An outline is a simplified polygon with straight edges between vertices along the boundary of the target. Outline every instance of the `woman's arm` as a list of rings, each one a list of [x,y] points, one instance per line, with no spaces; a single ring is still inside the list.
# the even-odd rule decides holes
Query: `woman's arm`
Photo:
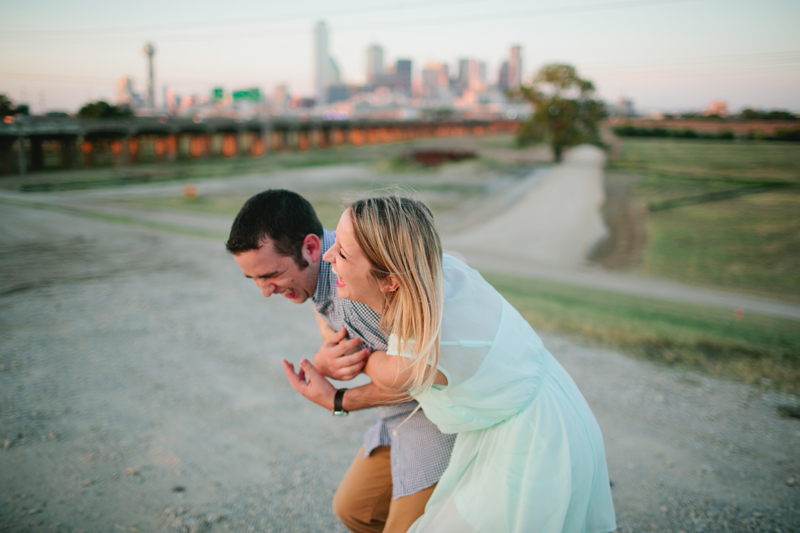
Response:
[[[407,357],[396,355],[390,355],[383,351],[374,351],[369,357],[366,364],[363,369],[363,372],[368,375],[376,386],[388,392],[400,392],[407,391],[409,387],[409,381],[413,360]],[[436,369],[436,376],[434,382],[437,385],[447,385],[448,382],[446,376],[440,371]]]

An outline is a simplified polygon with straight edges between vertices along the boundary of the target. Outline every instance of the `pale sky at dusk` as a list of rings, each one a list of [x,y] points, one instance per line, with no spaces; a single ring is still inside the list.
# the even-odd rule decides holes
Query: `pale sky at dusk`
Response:
[[[318,19],[328,22],[330,54],[338,61],[345,83],[364,82],[367,47],[374,42],[383,46],[387,65],[399,58],[412,58],[415,77],[427,61],[446,62],[453,73],[460,57],[487,61],[489,82],[496,83],[497,71],[514,43],[522,46],[525,79],[546,62],[565,62],[575,65],[583,76],[595,81],[600,97],[613,102],[623,95],[632,98],[638,110],[701,110],[712,99],[724,99],[734,112],[744,107],[800,109],[800,0],[534,0],[369,2],[362,0],[287,2],[240,0],[223,8],[223,3],[180,0],[143,0],[123,3],[94,0],[0,0],[0,93],[30,104],[35,113],[45,108],[74,111],[88,100],[105,99],[114,102],[116,82],[122,76],[132,77],[140,94],[145,92],[146,61],[141,49],[148,40],[156,44],[156,86],[171,85],[180,94],[206,94],[217,84],[229,90],[257,86],[270,95],[275,85],[286,82],[291,93],[312,93],[312,30]]]

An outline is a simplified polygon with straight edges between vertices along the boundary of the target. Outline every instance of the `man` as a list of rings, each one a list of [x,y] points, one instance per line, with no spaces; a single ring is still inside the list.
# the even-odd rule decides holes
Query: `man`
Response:
[[[301,373],[314,371],[333,379],[351,379],[359,373],[372,350],[386,350],[386,336],[379,328],[380,316],[367,306],[339,298],[336,293],[335,275],[321,257],[334,243],[334,233],[323,229],[311,205],[296,193],[283,190],[268,190],[248,199],[234,221],[226,247],[247,277],[253,279],[266,298],[277,293],[297,304],[309,299],[313,301],[323,343],[313,359],[313,368],[301,368]],[[417,405],[413,400],[397,404],[397,395],[388,395],[371,383],[336,394],[339,405],[329,406],[335,414],[378,406],[379,418],[365,434],[364,443],[334,496],[334,511],[346,526],[355,533],[380,532],[393,533],[404,532],[424,510],[425,504],[449,461],[456,435],[443,435],[419,410],[409,418]],[[293,368],[287,363],[287,376],[294,376]]]

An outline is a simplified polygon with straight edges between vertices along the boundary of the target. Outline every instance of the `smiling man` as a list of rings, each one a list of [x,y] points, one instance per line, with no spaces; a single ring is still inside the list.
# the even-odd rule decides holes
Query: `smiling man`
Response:
[[[351,379],[360,373],[371,351],[386,350],[386,335],[379,327],[380,315],[365,305],[340,298],[337,294],[337,277],[321,256],[335,244],[335,233],[323,229],[312,206],[301,196],[286,190],[268,190],[248,199],[234,221],[226,246],[246,277],[253,279],[265,298],[277,293],[297,304],[312,299],[323,343],[313,359],[314,369],[324,376],[340,380]],[[364,436],[364,443],[334,496],[334,511],[351,532],[403,533],[423,512],[428,499],[449,461],[456,435],[443,435],[419,410],[409,418],[417,405],[413,400],[398,404],[396,395],[386,393],[369,383],[337,394],[338,405],[327,406],[338,416],[356,410],[378,406],[378,418]]]

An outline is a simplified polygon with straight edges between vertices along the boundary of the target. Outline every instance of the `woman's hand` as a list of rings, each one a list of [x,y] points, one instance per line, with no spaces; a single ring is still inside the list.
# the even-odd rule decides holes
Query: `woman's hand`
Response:
[[[307,359],[303,359],[300,363],[299,371],[295,373],[293,364],[285,360],[281,361],[291,386],[309,400],[324,408],[332,411],[334,406],[334,399],[336,392],[336,388],[324,377],[319,373]]]

